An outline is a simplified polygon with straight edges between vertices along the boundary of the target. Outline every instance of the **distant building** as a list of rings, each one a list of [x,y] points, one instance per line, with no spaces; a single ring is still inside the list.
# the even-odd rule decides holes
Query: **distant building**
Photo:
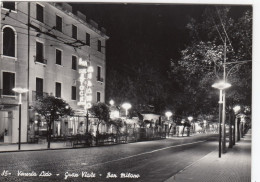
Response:
[[[17,143],[18,139],[18,125],[19,111],[17,106],[18,102],[18,95],[11,90],[15,87],[29,88],[29,92],[22,95],[22,124],[21,128],[22,134],[22,142],[31,141],[35,136],[44,135],[46,128],[46,121],[35,113],[32,108],[35,101],[45,95],[52,95],[64,99],[76,112],[74,117],[69,117],[55,122],[52,129],[53,135],[73,135],[82,132],[86,130],[85,106],[84,102],[88,104],[105,101],[105,72],[106,68],[105,53],[106,55],[105,45],[108,38],[104,28],[100,28],[93,20],[87,21],[86,17],[80,11],[74,12],[69,4],[65,3],[37,2],[2,2],[0,10],[1,25],[0,48],[0,138],[0,142],[9,143]],[[90,66],[94,69],[92,75],[85,72]],[[89,130],[94,129],[94,125],[90,122]],[[88,83],[88,89],[85,88]]]

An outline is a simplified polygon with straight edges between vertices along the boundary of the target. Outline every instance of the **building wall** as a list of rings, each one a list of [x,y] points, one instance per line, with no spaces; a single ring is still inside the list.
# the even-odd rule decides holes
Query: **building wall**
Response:
[[[43,79],[43,92],[55,96],[55,82],[61,83],[61,98],[68,102],[74,110],[83,109],[77,105],[79,97],[79,75],[78,70],[72,70],[72,55],[89,61],[91,65],[94,69],[92,81],[93,85],[92,90],[93,103],[96,102],[96,92],[101,92],[101,102],[105,102],[105,42],[108,37],[93,24],[87,23],[83,14],[78,13],[77,16],[72,14],[70,6],[65,3],[29,2],[20,2],[16,4],[16,10],[9,12],[9,16],[4,16],[9,11],[1,7],[1,18],[6,17],[1,22],[1,31],[4,26],[10,26],[15,29],[17,41],[16,42],[16,58],[11,58],[3,56],[2,46],[2,31],[0,38],[0,49],[1,53],[0,68],[0,89],[3,89],[2,72],[4,71],[15,72],[15,87],[28,88],[28,74],[29,76],[29,93],[23,95],[22,116],[22,142],[27,142],[27,132],[29,117],[27,109],[27,105],[31,105],[35,102],[36,81],[36,77]],[[42,42],[44,46],[44,57],[47,61],[47,65],[35,62],[36,50],[36,41]],[[18,118],[19,114],[17,105],[12,108],[14,117],[12,126],[13,130],[12,143],[17,142],[18,138],[17,130]],[[36,8],[37,4],[43,6],[44,12],[44,23],[40,22],[36,19]],[[0,97],[0,105],[4,105],[7,103],[17,104],[18,101],[17,97]],[[56,25],[56,15],[62,17],[63,22],[62,33],[52,28]],[[62,50],[62,61],[61,65],[56,65],[56,49]],[[78,27],[78,38],[77,40],[72,38],[72,23]],[[74,43],[79,40],[84,43],[86,39],[86,33],[90,33],[90,46]],[[76,86],[77,100],[75,101],[71,99],[71,86]],[[97,66],[102,67],[101,78],[104,78],[103,82],[97,81]],[[30,38],[28,43],[28,14],[30,15]],[[102,42],[101,52],[98,51],[98,39]],[[77,48],[67,44],[83,45]],[[55,38],[45,34],[46,32],[57,37]],[[29,71],[28,68],[28,48],[29,50]],[[30,5],[30,12],[28,13],[28,5]],[[27,102],[27,94],[29,97],[29,104]],[[37,31],[38,28],[41,32]]]

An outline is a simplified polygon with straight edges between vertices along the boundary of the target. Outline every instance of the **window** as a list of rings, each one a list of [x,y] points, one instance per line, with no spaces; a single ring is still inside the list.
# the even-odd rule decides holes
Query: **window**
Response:
[[[101,42],[102,41],[98,40],[98,51],[101,52]]]
[[[36,42],[36,61],[38,62],[46,64],[45,63],[43,55],[43,43],[39,42]]]
[[[3,4],[3,8],[15,11],[15,2],[2,2]]]
[[[56,82],[56,87],[55,91],[56,95],[55,96],[60,98],[61,96],[61,83]]]
[[[44,96],[43,95],[43,79],[39,78],[36,77],[36,98]]]
[[[3,55],[13,57],[15,57],[15,33],[12,28],[8,27],[7,27],[3,29]]]
[[[88,33],[86,33],[86,45],[90,46],[90,34]]]
[[[15,73],[7,72],[3,72],[3,95],[15,95],[15,92],[11,89],[15,88]]]
[[[57,49],[56,50],[56,64],[61,65],[62,59],[62,51]]]
[[[76,56],[72,56],[72,68],[73,70],[77,70],[77,57]]]
[[[42,6],[38,4],[36,4],[36,19],[41,22],[44,22],[43,15],[43,6]]]
[[[99,66],[97,66],[97,81],[101,81],[101,67]]]
[[[76,88],[77,87],[73,86],[71,88],[71,100],[76,100]]]
[[[97,102],[100,102],[101,97],[101,93],[99,92],[97,92]]]
[[[72,38],[77,39],[77,26],[73,25],[72,26]]]
[[[56,30],[60,31],[61,33],[62,31],[62,18],[61,17],[56,15]]]

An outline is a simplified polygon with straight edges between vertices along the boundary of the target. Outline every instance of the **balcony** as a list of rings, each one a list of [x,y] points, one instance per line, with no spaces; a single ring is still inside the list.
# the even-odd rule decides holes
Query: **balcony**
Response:
[[[34,61],[35,63],[39,63],[42,64],[47,65],[47,60],[42,57],[38,56],[34,56]]]
[[[0,97],[6,96],[15,97],[15,92],[11,90],[6,90],[0,89]]]
[[[36,101],[43,98],[44,97],[48,96],[49,94],[45,92],[33,91],[32,92],[32,101]]]
[[[104,78],[97,76],[97,81],[102,82],[104,82]]]

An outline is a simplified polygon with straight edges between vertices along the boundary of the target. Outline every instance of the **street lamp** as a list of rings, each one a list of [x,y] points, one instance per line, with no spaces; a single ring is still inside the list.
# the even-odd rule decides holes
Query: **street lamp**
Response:
[[[238,105],[233,108],[233,109],[236,115],[238,112],[239,110],[240,112],[241,107]]]
[[[122,107],[126,110],[126,119],[127,117],[127,113],[128,109],[130,109],[132,107],[130,103],[124,103],[123,105],[122,103]]]
[[[189,116],[188,119],[191,125],[191,121],[193,120],[193,117],[191,116]],[[195,125],[193,125],[193,129],[192,127],[193,131],[194,134],[195,132],[195,127],[194,129]]]
[[[168,111],[165,113],[165,114],[168,120],[170,120],[168,119],[172,116],[172,112]]]
[[[13,88],[12,90],[15,92],[19,94],[19,103],[18,101],[19,109],[19,133],[18,146],[18,150],[20,150],[21,146],[21,111],[22,99],[21,97],[22,93],[25,93],[29,91],[29,90],[25,88],[20,88],[21,87],[17,88]]]
[[[225,108],[224,108],[225,106],[223,101],[225,101],[222,94],[223,90],[227,89],[227,88],[231,87],[231,84],[228,83],[224,81],[220,81],[218,82],[213,84],[212,87],[220,90],[219,101],[219,158],[221,158],[221,134],[222,136],[221,129],[221,104],[223,104],[223,113],[222,117],[223,123],[223,134],[225,131],[225,125],[224,121],[225,123],[225,117],[224,119],[225,113]],[[225,137],[223,137],[223,143],[225,146]]]
[[[112,107],[114,104],[114,100],[110,100],[109,103]]]

